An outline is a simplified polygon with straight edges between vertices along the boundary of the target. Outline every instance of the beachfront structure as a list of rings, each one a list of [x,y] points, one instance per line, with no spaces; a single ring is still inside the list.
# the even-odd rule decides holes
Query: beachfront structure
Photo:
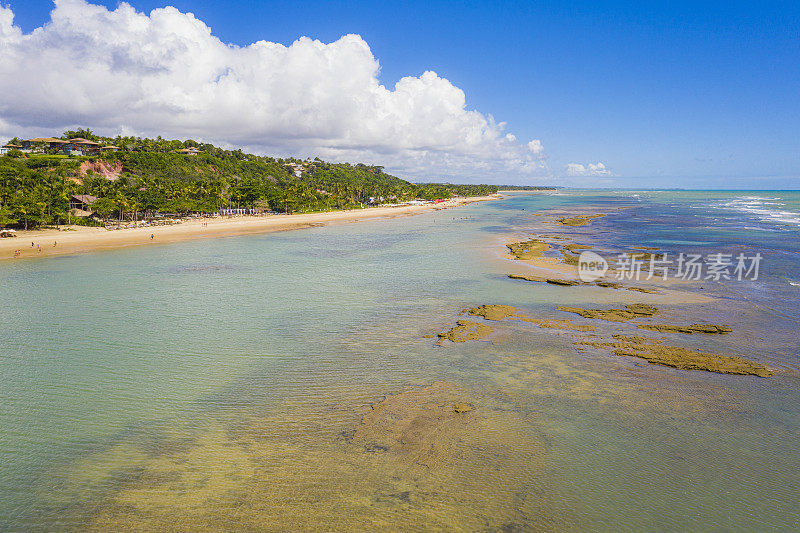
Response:
[[[290,168],[294,176],[299,178],[306,169],[305,165],[294,163],[287,163],[285,166]]]
[[[102,145],[99,143],[87,139],[77,138],[67,140],[55,138],[34,138],[22,141],[21,149],[27,151],[42,151],[47,150],[61,154],[72,155],[83,155],[99,153]]]
[[[122,147],[110,144],[108,139],[105,144],[89,139],[78,137],[66,139],[48,137],[50,138],[34,138],[23,140],[19,146],[9,145],[3,146],[0,156],[15,148],[28,153],[38,153],[74,156],[83,156],[98,155],[102,152],[119,152],[125,150],[132,150],[141,151],[141,148]],[[200,148],[194,147],[175,149],[171,153],[187,155],[198,155],[204,152]]]
[[[196,148],[192,147],[190,148],[185,148],[177,150],[174,150],[173,153],[176,153],[188,155],[197,155],[201,153],[202,153],[202,151]]]
[[[24,150],[31,151],[39,149],[46,149],[59,151],[63,151],[70,143],[70,141],[54,138],[34,138],[21,141],[23,151]]]
[[[91,206],[98,198],[91,195],[73,195],[70,200],[69,205],[69,211],[76,210],[76,216],[89,216],[95,212],[91,208]]]
[[[90,154],[94,154],[99,153],[102,145],[97,142],[81,138],[75,138],[69,140],[69,150],[75,150],[79,151],[85,155]]]
[[[4,155],[11,151],[12,150],[18,150],[22,149],[22,146],[9,143],[0,147],[0,155]]]

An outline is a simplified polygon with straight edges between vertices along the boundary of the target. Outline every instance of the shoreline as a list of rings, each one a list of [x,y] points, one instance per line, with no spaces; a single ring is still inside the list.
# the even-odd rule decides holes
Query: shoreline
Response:
[[[114,230],[98,227],[72,226],[60,226],[69,230],[55,229],[18,231],[18,237],[0,239],[0,261],[19,259],[37,259],[65,255],[71,255],[136,246],[173,243],[197,239],[262,234],[315,227],[336,223],[395,218],[462,206],[477,202],[501,199],[502,195],[496,194],[490,196],[458,198],[435,204],[389,207],[379,207],[300,214],[255,216],[251,215],[205,219],[189,220],[177,225],[144,227]],[[22,250],[19,257],[14,256],[15,250]]]

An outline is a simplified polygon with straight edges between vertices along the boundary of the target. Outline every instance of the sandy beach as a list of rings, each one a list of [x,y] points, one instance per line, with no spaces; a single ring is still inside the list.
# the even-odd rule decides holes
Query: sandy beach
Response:
[[[49,257],[56,255],[67,255],[141,245],[165,244],[194,239],[266,233],[306,228],[335,223],[357,222],[365,220],[406,216],[461,206],[476,202],[499,199],[500,194],[482,197],[456,198],[437,204],[385,207],[287,215],[243,216],[208,218],[189,220],[173,225],[122,229],[118,230],[94,227],[72,226],[61,226],[57,229],[17,231],[18,237],[0,239],[0,260]],[[14,256],[16,250],[22,251],[19,257]]]

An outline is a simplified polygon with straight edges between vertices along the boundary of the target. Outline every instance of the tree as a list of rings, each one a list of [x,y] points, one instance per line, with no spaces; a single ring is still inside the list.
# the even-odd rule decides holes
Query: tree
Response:
[[[3,227],[18,224],[18,219],[14,217],[14,210],[10,206],[4,205],[0,207],[0,227]]]
[[[69,130],[65,132],[62,137],[66,139],[83,138],[88,140],[97,141],[101,139],[93,133],[90,129],[79,128],[79,129],[73,131]]]
[[[117,205],[112,199],[108,198],[99,198],[93,202],[91,206],[94,211],[100,216],[105,219],[108,219],[117,209]]]

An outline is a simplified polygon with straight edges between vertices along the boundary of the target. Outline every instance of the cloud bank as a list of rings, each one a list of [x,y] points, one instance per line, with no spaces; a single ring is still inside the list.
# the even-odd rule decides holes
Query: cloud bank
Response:
[[[568,176],[579,176],[583,177],[588,176],[612,176],[611,171],[601,162],[594,164],[590,163],[586,165],[575,163],[571,163],[567,165],[565,171]]]
[[[81,124],[107,134],[140,134],[203,140],[227,146],[240,146],[259,153],[321,157],[332,160],[383,164],[398,173],[412,178],[504,181],[549,175],[541,141],[520,142],[490,115],[466,108],[465,92],[434,72],[401,78],[391,90],[379,82],[380,65],[365,41],[358,35],[346,35],[329,44],[303,37],[288,46],[262,40],[243,47],[221,42],[203,22],[170,6],[142,14],[123,2],[115,11],[80,0],[55,0],[50,22],[26,35],[13,23],[13,10],[0,5],[0,135],[55,133]]]

